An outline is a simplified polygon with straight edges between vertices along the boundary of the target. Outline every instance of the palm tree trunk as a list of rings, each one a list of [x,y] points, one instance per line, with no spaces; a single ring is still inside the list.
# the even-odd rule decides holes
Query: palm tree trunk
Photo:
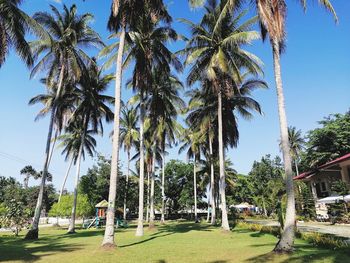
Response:
[[[106,217],[106,226],[102,246],[107,247],[115,247],[114,235],[115,203],[117,187],[118,168],[119,154],[119,148],[120,118],[121,94],[122,72],[123,55],[124,51],[125,35],[125,26],[123,26],[120,35],[119,44],[116,67],[115,97],[114,127],[113,132],[112,158],[111,163],[110,184],[109,188],[108,207]]]
[[[196,223],[198,222],[197,209],[197,190],[196,169],[196,157],[194,154],[194,166],[193,170],[194,176],[193,180],[194,184],[194,212],[195,218],[194,218]]]
[[[45,184],[48,171],[49,159],[51,142],[53,129],[54,120],[56,111],[55,104],[51,110],[51,114],[48,135],[46,145],[44,164],[40,187],[36,206],[34,216],[33,222],[30,230],[26,233],[25,239],[37,239],[39,230],[38,227],[42,208],[43,198],[45,188]],[[56,95],[55,97],[55,101],[60,97],[61,89],[62,89],[65,70],[64,64],[62,63]]]
[[[57,128],[55,129],[55,133],[52,145],[51,150],[49,157],[48,167],[49,167],[52,159],[53,153],[57,139],[58,135],[58,131],[59,132]]]
[[[210,206],[211,208],[210,204],[211,200],[210,202],[210,198],[208,198],[207,203],[207,217],[206,222],[208,223],[210,219]],[[209,190],[210,192],[210,189]]]
[[[130,150],[128,150],[127,155],[128,160],[127,163],[127,167],[126,182],[126,186],[124,196],[123,214],[123,218],[125,221],[127,217],[126,214],[126,210],[127,206],[126,203],[128,190],[129,184],[129,179],[130,163]]]
[[[55,112],[55,108],[53,108],[51,114],[51,115],[48,134],[47,138],[45,154],[45,158],[43,170],[39,192],[39,193],[35,210],[33,221],[31,228],[28,232],[25,237],[25,239],[31,240],[32,239],[38,239],[39,225],[40,216],[42,208],[43,198],[45,188],[45,184],[48,171],[48,165],[50,149],[51,139],[52,135],[53,127]]]
[[[146,222],[149,222],[150,204],[150,172],[148,168],[147,169],[147,192],[146,209]]]
[[[220,90],[218,93],[218,124],[219,132],[218,130],[219,142],[219,158],[220,174],[219,189],[221,200],[222,221],[222,225],[223,230],[228,231],[230,230],[228,220],[225,191],[226,186],[225,181],[225,169],[224,156],[223,135],[222,114],[222,94]]]
[[[141,121],[140,130],[140,165],[139,186],[139,209],[138,224],[137,229],[135,235],[138,236],[143,236],[143,217],[144,211],[143,213],[144,207],[144,104],[143,93],[141,90],[141,95],[140,116],[140,123]]]
[[[281,237],[279,241],[275,246],[274,251],[279,252],[291,252],[293,248],[295,232],[295,202],[293,180],[293,175],[291,162],[290,147],[288,139],[288,129],[283,90],[281,75],[279,47],[279,43],[275,39],[272,43],[274,65],[274,69],[277,93],[279,118],[281,137],[282,150],[284,163],[287,200],[286,212],[285,225]]]
[[[299,176],[298,161],[298,158],[297,160],[298,157],[296,157],[295,162],[296,176]]]
[[[214,171],[213,152],[212,144],[212,140],[209,135],[209,142],[210,160],[210,166],[211,170],[210,181],[210,188],[211,212],[211,225],[215,225],[216,223],[216,214],[215,195],[215,184]]]
[[[80,172],[81,161],[82,155],[85,139],[86,132],[88,123],[89,122],[85,119],[83,123],[84,131],[82,135],[77,159],[76,174],[73,199],[73,205],[72,207],[71,218],[70,222],[67,233],[75,233],[75,226],[76,212],[78,193],[78,188]]]
[[[162,190],[161,188],[162,194],[162,206],[161,223],[164,224],[165,222],[165,157],[164,150],[163,148],[162,155]]]
[[[150,219],[149,228],[154,228],[154,216],[155,218],[154,209],[154,193],[155,175],[155,171],[156,153],[156,148],[154,145],[152,160],[152,164],[151,179],[151,183],[150,200]]]
[[[73,155],[71,159],[71,160],[66,172],[61,188],[58,200],[58,204],[60,202],[63,192],[68,176],[72,165],[74,160]]]
[[[24,188],[27,189],[28,187],[29,180],[30,176],[29,174],[26,174],[24,180]]]

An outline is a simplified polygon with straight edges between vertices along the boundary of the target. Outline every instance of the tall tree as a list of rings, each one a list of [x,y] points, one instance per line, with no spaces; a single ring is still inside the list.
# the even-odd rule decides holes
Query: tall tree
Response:
[[[123,217],[126,221],[127,198],[128,189],[129,185],[130,165],[131,157],[131,151],[132,147],[137,148],[138,144],[139,134],[139,129],[137,126],[139,118],[137,112],[135,108],[131,107],[124,106],[121,111],[120,124],[120,139],[121,143],[124,147],[124,149],[127,153],[127,165],[126,182],[124,195],[123,212]]]
[[[287,203],[284,229],[279,241],[274,249],[277,252],[289,252],[293,250],[295,231],[295,201],[293,179],[292,162],[290,146],[288,138],[288,126],[285,108],[285,101],[282,82],[280,56],[285,48],[285,42],[286,36],[285,25],[287,10],[287,5],[285,0],[275,0],[271,1],[261,0],[255,0],[256,7],[260,23],[261,30],[263,38],[269,37],[273,55],[274,71],[278,104],[279,120],[281,141],[281,145],[283,156],[283,160],[285,172],[285,179],[287,198]],[[335,19],[337,20],[336,14],[329,0],[319,0],[317,1],[333,14]],[[300,1],[304,8],[306,9],[306,0]]]
[[[220,167],[220,185],[219,187],[221,199],[222,227],[225,231],[229,231],[225,193],[225,178],[223,130],[223,97],[231,96],[237,90],[227,85],[226,78],[219,77],[230,75],[232,80],[238,83],[242,82],[241,72],[243,68],[251,74],[257,75],[261,72],[260,65],[260,60],[255,56],[247,51],[243,50],[241,46],[249,44],[254,40],[259,38],[258,33],[250,30],[256,21],[255,17],[241,24],[239,19],[244,16],[245,12],[230,14],[226,5],[227,1],[223,1],[218,5],[216,1],[210,1],[206,6],[206,12],[199,24],[195,24],[190,21],[183,19],[182,21],[188,25],[192,33],[192,37],[188,40],[186,48],[180,52],[186,54],[185,64],[189,65],[193,65],[187,78],[188,85],[192,85],[198,81],[208,79],[212,82],[212,87],[217,95],[218,129],[218,148]]]
[[[128,51],[125,63],[128,63],[133,60],[134,62],[134,66],[132,80],[132,87],[138,91],[140,98],[140,172],[139,183],[140,181],[139,194],[139,213],[138,226],[136,232],[137,236],[143,236],[143,203],[144,169],[144,132],[145,110],[146,110],[145,101],[152,85],[152,74],[153,68],[160,68],[170,72],[171,66],[172,66],[177,70],[181,69],[181,64],[179,61],[167,47],[166,43],[170,41],[176,41],[178,36],[174,30],[168,25],[160,26],[161,22],[169,22],[170,18],[166,19],[161,17],[152,21],[148,18],[150,17],[149,11],[146,10],[145,14],[138,19],[138,23],[135,31],[128,33],[128,39],[130,47]]]
[[[61,96],[64,85],[64,78],[75,81],[80,79],[83,70],[84,70],[86,61],[90,60],[81,47],[101,45],[103,44],[99,36],[89,25],[93,17],[91,14],[78,15],[76,6],[74,5],[68,9],[65,5],[61,14],[58,9],[51,5],[53,15],[45,12],[39,12],[34,15],[34,19],[46,30],[46,34],[42,34],[41,38],[31,43],[31,47],[35,59],[42,55],[41,59],[33,69],[31,75],[32,76],[41,71],[47,72],[47,83],[57,83],[57,85],[48,85],[56,90],[56,94],[53,101],[53,106],[51,110],[51,114],[49,128],[46,145],[43,172],[34,218],[31,229],[26,235],[26,239],[38,239],[38,227],[46,178],[47,174],[52,134],[53,127],[55,120],[57,102]]]
[[[102,246],[109,247],[115,247],[114,236],[114,224],[115,204],[117,184],[119,149],[120,122],[119,122],[121,102],[121,92],[122,76],[123,60],[125,40],[127,30],[134,30],[136,21],[143,15],[145,10],[148,10],[151,18],[162,18],[169,21],[170,17],[166,10],[162,0],[147,0],[142,2],[135,0],[113,0],[110,17],[108,24],[108,29],[116,34],[120,31],[119,43],[113,45],[103,51],[102,54],[113,52],[114,49],[118,49],[117,54],[111,57],[110,60],[116,59],[116,70],[115,93],[115,104],[113,138],[112,159],[112,163],[110,179],[110,185],[107,215],[106,228]]]
[[[68,233],[75,233],[75,224],[76,206],[78,195],[78,185],[79,181],[81,160],[88,133],[98,133],[103,134],[103,126],[102,121],[110,122],[113,118],[113,113],[108,105],[114,103],[114,98],[103,94],[106,90],[109,84],[114,79],[113,75],[102,75],[102,71],[97,66],[93,60],[88,66],[87,70],[83,73],[83,77],[80,79],[77,91],[77,106],[71,117],[71,122],[77,122],[77,126],[81,129],[81,138],[77,155],[76,174],[74,192],[74,197],[71,218]],[[92,150],[88,152],[92,154]]]
[[[185,103],[179,95],[179,90],[183,88],[183,86],[176,76],[172,75],[170,72],[159,69],[155,69],[153,72],[153,77],[152,88],[147,101],[150,122],[153,124],[157,124],[153,130],[154,134],[153,136],[155,141],[159,144],[162,170],[161,182],[162,200],[161,219],[161,223],[164,223],[165,219],[165,184],[166,146],[170,146],[175,143],[177,138],[180,138],[182,130],[182,126],[177,121],[177,116],[185,107]]]
[[[29,188],[28,187],[28,184],[30,177],[36,177],[36,173],[37,173],[35,169],[30,165],[25,166],[22,170],[21,168],[20,174],[25,176],[23,183],[25,189]]]
[[[193,180],[194,202],[194,217],[196,223],[198,223],[199,222],[197,214],[197,189],[198,185],[197,184],[197,166],[200,160],[201,150],[201,146],[205,141],[205,137],[201,132],[192,130],[191,128],[188,128],[184,134],[183,139],[183,144],[180,148],[179,150],[179,154],[186,150],[187,148],[187,157],[188,159],[193,158]]]

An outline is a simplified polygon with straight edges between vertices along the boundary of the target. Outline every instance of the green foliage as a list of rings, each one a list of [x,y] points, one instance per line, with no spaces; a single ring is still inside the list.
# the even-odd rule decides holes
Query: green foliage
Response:
[[[111,165],[110,164],[110,160],[101,155],[98,156],[96,164],[94,164],[92,168],[89,168],[86,174],[82,176],[79,185],[79,192],[86,195],[91,206],[95,207],[94,206],[98,203],[103,200],[108,200],[109,182]],[[127,199],[127,206],[130,212],[137,212],[138,204],[138,182],[135,176],[131,175],[129,179],[129,185]],[[126,187],[126,179],[120,171],[118,181],[118,194],[116,200],[116,207],[123,208],[123,199]],[[119,167],[118,171],[122,170]]]
[[[73,202],[73,195],[64,195],[63,197],[62,195],[60,202],[54,204],[49,212],[49,216],[60,217],[67,217],[71,215],[72,208]],[[86,217],[94,214],[94,209],[93,207],[89,202],[87,195],[81,194],[78,197],[77,202],[76,215],[79,217]]]
[[[16,236],[18,236],[18,234],[21,230],[22,228],[27,226],[29,222],[29,218],[30,218],[29,212],[21,201],[18,201],[14,199],[10,200],[6,205],[6,207],[2,206],[1,208],[0,215],[0,223],[1,227],[6,227],[11,228]],[[2,217],[1,215],[2,212]]]
[[[329,217],[332,223],[333,224],[337,223],[342,222],[346,223],[349,222],[349,216],[348,207],[347,203],[343,200],[335,200],[337,201],[333,204],[329,204],[327,205]],[[348,185],[344,182],[339,180],[332,183],[331,188],[332,192],[343,197],[349,193]]]
[[[306,220],[311,220],[315,218],[316,217],[316,213],[315,202],[311,191],[309,187],[304,182],[298,181],[295,183],[296,203],[296,207],[297,213],[301,218],[299,219]]]
[[[166,203],[167,205],[166,210],[170,213],[174,213],[180,210],[187,209],[191,209],[194,204],[193,181],[193,164],[189,163],[185,163],[181,161],[177,160],[171,160],[166,164],[165,171],[165,194],[167,199]],[[200,203],[201,197],[203,197],[205,193],[205,189],[201,188],[197,185],[197,197],[199,202],[197,207],[201,207]]]
[[[267,156],[262,157],[261,161],[255,161],[253,165],[252,169],[248,176],[248,180],[249,180],[253,190],[253,196],[254,204],[262,208],[265,215],[268,216],[273,213],[277,213],[281,206],[282,198],[285,192],[284,187],[283,176],[283,170],[280,158],[276,157],[272,160],[270,155],[265,155]]]
[[[304,233],[297,232],[297,236],[302,239],[314,245],[315,246],[330,248],[334,249],[349,248],[349,245],[346,239],[344,238],[337,237],[333,235],[326,234],[314,232],[310,232]]]
[[[310,168],[314,168],[336,158],[346,154],[350,152],[350,111],[344,114],[338,114],[330,115],[323,120],[318,123],[322,126],[319,128],[317,128],[311,131],[307,134],[307,148],[305,153],[302,157],[303,167],[305,170],[309,170]]]

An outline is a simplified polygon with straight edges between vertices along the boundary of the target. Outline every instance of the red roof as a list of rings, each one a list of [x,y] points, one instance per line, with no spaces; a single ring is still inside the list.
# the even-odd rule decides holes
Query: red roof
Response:
[[[315,170],[303,173],[293,178],[294,180],[298,180],[303,179],[312,174],[321,169],[327,168],[334,165],[346,160],[350,159],[350,153],[349,153],[345,155],[327,163],[320,166],[316,169]]]

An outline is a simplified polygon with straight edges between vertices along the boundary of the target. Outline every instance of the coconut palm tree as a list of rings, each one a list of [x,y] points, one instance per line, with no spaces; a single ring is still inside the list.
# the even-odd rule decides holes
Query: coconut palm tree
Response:
[[[167,41],[175,41],[178,37],[175,31],[170,26],[160,26],[161,20],[150,21],[146,11],[146,14],[139,18],[136,30],[128,33],[128,40],[130,47],[127,53],[125,63],[127,64],[132,61],[134,61],[134,66],[132,80],[132,87],[139,92],[140,100],[140,174],[139,181],[140,185],[139,190],[139,213],[138,226],[136,232],[137,236],[143,236],[143,196],[144,174],[144,131],[145,109],[145,101],[149,92],[152,87],[152,74],[153,68],[161,68],[166,71],[170,71],[170,67],[172,66],[177,70],[181,70],[181,63],[166,46]]]
[[[183,137],[182,138],[183,145],[179,148],[179,154],[180,154],[186,150],[187,150],[187,154],[186,154],[188,159],[192,159],[193,157],[193,168],[194,198],[194,212],[195,218],[194,218],[196,223],[199,222],[197,214],[197,166],[200,161],[201,153],[201,145],[206,142],[205,141],[205,135],[199,131],[194,130],[190,128],[188,128],[184,133]]]
[[[116,60],[115,102],[114,123],[113,136],[112,161],[110,178],[109,201],[108,199],[109,206],[107,212],[106,228],[104,238],[101,245],[107,247],[115,246],[114,237],[114,225],[115,203],[117,184],[118,165],[119,155],[119,148],[120,122],[119,120],[121,104],[121,91],[123,60],[125,40],[127,30],[134,30],[135,24],[138,20],[140,16],[144,15],[146,9],[151,19],[161,19],[170,22],[170,17],[166,10],[162,0],[148,0],[144,1],[130,0],[113,0],[112,5],[111,12],[108,24],[108,29],[117,35],[120,30],[119,42],[112,45],[102,51],[101,55],[112,53],[116,49],[118,49],[117,53],[111,56],[110,61]]]
[[[133,147],[136,148],[138,147],[139,132],[139,128],[137,126],[139,118],[137,112],[135,108],[131,107],[124,106],[121,111],[120,124],[120,139],[121,143],[124,147],[124,149],[127,153],[127,168],[126,181],[124,198],[123,211],[123,217],[125,221],[126,219],[127,198],[129,179],[131,154],[131,150]]]
[[[19,6],[24,1],[20,0],[1,0],[0,3],[0,68],[4,63],[11,47],[13,47],[17,53],[27,66],[32,66],[34,62],[33,59],[31,50],[29,45],[25,39],[25,33],[30,30],[35,32],[38,27],[31,18],[20,9]]]
[[[285,47],[286,32],[285,31],[285,24],[287,12],[287,5],[285,0],[272,0],[268,1],[264,0],[256,0],[250,2],[254,3],[257,11],[262,35],[264,40],[269,37],[273,55],[275,80],[278,102],[279,119],[280,123],[281,141],[285,172],[287,197],[286,222],[281,237],[274,250],[277,252],[289,252],[293,250],[294,239],[295,211],[295,201],[294,194],[293,177],[290,152],[288,138],[288,127],[285,106],[281,73],[280,56]],[[336,13],[332,5],[330,0],[318,0],[319,4],[325,7],[334,17],[336,22],[338,19]],[[235,9],[247,0],[230,0],[226,2],[226,10]],[[206,1],[196,0],[189,0],[194,6],[201,5]],[[307,2],[306,0],[300,1],[305,11]]]
[[[102,75],[102,71],[97,67],[96,63],[93,61],[89,63],[87,68],[79,82],[78,87],[76,91],[77,95],[77,105],[75,110],[72,115],[71,120],[73,122],[77,122],[81,129],[81,141],[79,147],[77,158],[76,173],[73,204],[72,209],[72,213],[68,233],[75,233],[75,223],[76,207],[78,195],[78,187],[80,172],[80,165],[85,141],[90,127],[90,133],[94,132],[103,134],[103,128],[102,119],[109,123],[113,118],[113,113],[108,105],[114,103],[114,98],[103,94],[112,80],[114,79],[113,75]]]
[[[280,128],[281,144],[285,174],[285,178],[287,198],[287,204],[285,222],[284,228],[281,237],[274,250],[277,252],[289,252],[293,250],[295,226],[295,203],[293,179],[291,150],[288,138],[288,129],[287,118],[285,108],[285,101],[282,82],[281,71],[280,56],[284,49],[286,36],[285,25],[287,10],[287,6],[285,0],[275,0],[271,1],[259,0],[255,1],[263,38],[269,37],[273,55],[275,81],[278,101],[279,122]],[[335,21],[337,18],[335,11],[332,6],[330,0],[319,0],[318,2],[321,4],[334,15]],[[300,1],[305,9],[306,7],[306,0]]]
[[[302,131],[301,130],[297,130],[296,127],[292,126],[289,126],[288,129],[288,138],[290,147],[290,151],[291,157],[293,161],[295,166],[296,174],[298,177],[299,173],[298,164],[301,151],[303,150],[305,144],[305,140],[302,135]],[[280,142],[280,146],[281,148],[281,144]]]
[[[56,83],[55,88],[56,95],[53,103],[46,146],[43,173],[33,222],[30,231],[26,234],[26,239],[38,239],[38,226],[42,205],[45,183],[47,174],[52,134],[56,111],[56,103],[61,96],[64,85],[63,80],[74,81],[79,80],[85,68],[85,63],[91,60],[82,48],[89,46],[102,46],[103,44],[99,36],[89,25],[93,17],[91,14],[78,15],[76,6],[74,5],[68,9],[65,5],[61,14],[58,9],[51,5],[52,15],[45,12],[39,12],[34,15],[34,19],[47,31],[37,40],[31,42],[31,48],[33,53],[34,59],[41,58],[39,62],[34,67],[31,73],[31,77],[35,75],[39,72],[47,72],[47,83]],[[50,89],[53,84],[49,85]]]
[[[28,184],[30,177],[35,177],[37,172],[36,171],[31,165],[29,165],[25,166],[22,170],[21,168],[20,174],[25,176],[23,186],[24,184],[24,188],[26,189],[28,188]]]
[[[185,108],[185,102],[179,97],[179,90],[183,89],[183,86],[176,76],[173,75],[169,72],[158,69],[154,69],[153,76],[152,88],[146,103],[148,105],[147,109],[149,113],[150,122],[153,124],[157,124],[153,131],[154,133],[154,140],[158,142],[160,149],[162,173],[161,184],[162,196],[162,200],[161,223],[164,223],[165,219],[164,215],[165,205],[165,151],[166,145],[170,146],[176,142],[176,138],[180,137],[182,130],[182,126],[177,121],[177,116],[180,111]]]
[[[225,192],[225,178],[224,155],[223,130],[223,97],[230,95],[232,91],[231,87],[225,84],[219,76],[221,74],[231,75],[234,80],[238,83],[242,81],[241,72],[243,69],[256,76],[262,72],[260,68],[261,62],[257,57],[247,51],[242,49],[242,46],[249,44],[254,40],[259,38],[259,33],[250,30],[255,23],[257,18],[253,18],[240,25],[240,21],[245,12],[236,13],[232,14],[228,12],[224,0],[218,6],[216,1],[210,1],[206,7],[206,12],[199,24],[195,24],[188,20],[182,19],[183,22],[189,26],[192,33],[192,37],[187,42],[186,48],[179,52],[186,54],[185,65],[193,65],[187,78],[188,85],[192,85],[202,79],[209,79],[213,83],[212,87],[217,95],[218,127],[218,148],[220,164],[220,178],[221,182],[220,187],[222,222],[222,227],[225,231],[229,231]]]

